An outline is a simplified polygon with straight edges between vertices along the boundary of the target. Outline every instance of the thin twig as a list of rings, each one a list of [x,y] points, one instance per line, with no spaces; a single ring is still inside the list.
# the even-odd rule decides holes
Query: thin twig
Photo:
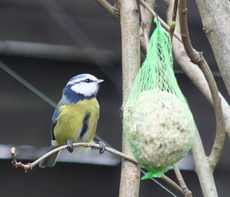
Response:
[[[95,0],[112,18],[116,20],[116,22],[120,24],[120,15],[117,14],[113,6],[112,6],[105,0]],[[164,28],[168,31],[170,31],[170,27],[158,16],[156,14],[153,10],[145,1],[141,0],[139,0],[140,4],[141,4],[151,13],[153,17],[155,17],[157,16],[159,21]],[[144,56],[146,56],[147,52],[146,46],[144,42],[140,42],[141,51]],[[175,32],[174,33],[173,35],[181,42],[182,42],[180,35]]]
[[[26,173],[29,172],[37,165],[43,160],[56,152],[67,148],[66,144],[62,146],[58,147],[48,152],[33,162],[31,163],[23,164],[22,162],[18,162],[16,159],[16,148],[14,147],[13,146],[10,150],[12,157],[12,163],[13,167],[17,168],[21,168],[25,170]],[[127,155],[112,148],[108,147],[106,147],[105,150],[122,158],[128,161],[134,163],[132,164],[138,165],[138,163],[134,158]],[[164,174],[161,178],[162,180],[175,189],[180,192],[183,193],[181,187],[172,180],[165,175]],[[80,143],[73,143],[73,146],[76,147],[83,147],[87,148],[89,147],[100,148],[102,147],[98,144],[93,142],[91,143],[82,142]]]
[[[201,52],[197,52],[192,46],[190,41],[187,23],[187,15],[186,0],[180,0],[179,7],[180,25],[183,44],[186,52],[188,56],[194,64],[196,64],[201,68],[208,83],[212,96],[213,104],[215,112],[216,118],[216,134],[214,143],[209,157],[210,167],[213,171],[221,155],[223,149],[225,137],[224,127],[224,123],[223,114],[222,110],[220,97],[218,93],[218,89],[211,71]]]
[[[148,34],[146,30],[147,22],[146,24],[145,15],[145,7],[144,9],[143,5],[140,5],[141,20],[141,25],[143,32],[145,42],[147,53],[148,51],[148,40],[149,42]]]
[[[146,31],[148,35],[149,36],[153,22],[153,18],[152,14],[148,11],[145,11],[145,21],[147,25],[146,30]],[[153,8],[155,5],[155,1],[157,0],[145,0],[145,1],[149,6]]]
[[[146,47],[144,39],[140,39],[140,49],[142,54],[146,59],[147,51],[147,47]]]
[[[169,34],[170,32],[171,41],[173,39],[173,35],[175,30],[175,23],[177,14],[178,0],[175,0],[174,2],[174,6],[172,16],[172,21],[170,25],[170,29]]]
[[[48,157],[54,153],[67,148],[67,145],[63,145],[63,146],[58,147],[48,152],[33,162],[28,164],[22,164],[21,162],[17,162],[16,159],[16,149],[15,147],[11,148],[12,162],[13,166],[17,168],[23,168],[26,172],[30,171],[38,164],[43,160]],[[106,147],[106,149],[105,150],[116,155],[129,161],[137,165],[138,164],[136,160],[133,158],[127,155],[112,148]],[[85,148],[89,147],[100,148],[100,145],[93,142],[91,143],[82,142],[80,143],[73,143],[73,146],[76,147],[85,147]]]
[[[116,20],[116,22],[120,24],[120,17],[118,13],[117,15],[116,9],[113,8],[116,8],[112,6],[105,0],[95,0],[103,9],[107,11],[107,12],[112,18]]]
[[[172,21],[176,21],[177,11],[178,4],[178,0],[174,0],[174,5],[172,17]]]
[[[25,172],[31,171],[32,170],[31,163],[25,164],[20,163],[22,162],[17,162],[16,157],[16,148],[14,147],[13,146],[10,150],[12,157],[12,165],[16,168],[22,168],[26,171]]]
[[[156,15],[158,20],[164,28],[168,31],[170,31],[170,27],[158,16],[157,15],[153,10],[145,1],[141,0],[139,0],[140,4],[141,4],[154,16],[152,17],[156,17]],[[182,42],[180,35],[175,32],[174,32],[173,36],[174,35],[178,40]]]
[[[118,10],[117,6],[121,7],[120,6],[120,0],[115,0],[115,3],[118,3],[119,5],[115,4],[116,5],[112,6],[105,0],[94,0],[112,17],[119,25],[120,23],[120,10]],[[145,57],[147,53],[147,49],[144,41],[140,39],[140,46],[141,52]]]
[[[178,181],[183,191],[184,196],[187,197],[192,197],[192,192],[188,189],[186,184],[180,171],[176,164],[173,166],[174,170],[174,171],[176,175]]]
[[[176,175],[178,181],[182,189],[182,193],[186,196],[184,197],[192,197],[192,192],[189,190],[188,189],[181,173],[178,167],[177,168],[177,164],[174,164],[173,168]],[[178,0],[175,0],[174,3],[174,7],[172,17],[172,22],[170,26],[170,32],[171,42],[173,38],[173,35],[175,28],[176,15],[177,13]],[[173,22],[174,24],[173,29],[172,26]]]
[[[172,187],[182,194],[184,194],[182,188],[168,177],[166,175],[162,175],[161,179],[167,183]]]

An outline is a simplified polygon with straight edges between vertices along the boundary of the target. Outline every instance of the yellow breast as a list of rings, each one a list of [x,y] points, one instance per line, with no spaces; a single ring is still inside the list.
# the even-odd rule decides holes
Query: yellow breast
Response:
[[[57,123],[54,128],[55,145],[58,146],[65,145],[68,139],[69,140],[73,142],[91,142],[93,139],[96,131],[98,119],[99,117],[99,105],[96,99],[97,98],[92,98],[92,99],[80,101],[78,103],[74,104],[65,105],[60,108],[60,114],[57,120]]]

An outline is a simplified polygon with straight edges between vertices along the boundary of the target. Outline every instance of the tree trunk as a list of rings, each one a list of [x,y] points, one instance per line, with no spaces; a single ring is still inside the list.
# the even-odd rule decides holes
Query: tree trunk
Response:
[[[221,74],[223,78],[224,82],[230,96],[230,60],[229,56],[230,52],[230,27],[229,23],[230,13],[230,4],[228,0],[215,0],[209,1],[211,0],[196,0],[197,5],[199,10],[203,26],[203,29],[209,41],[213,51],[216,60]]]
[[[122,62],[123,84],[123,102],[121,110],[121,114],[123,114],[123,107],[126,102],[136,75],[140,67],[140,51],[139,28],[139,11],[135,0],[122,0],[121,3],[120,13],[121,19],[120,17],[122,40]],[[140,167],[126,160],[122,160],[121,178],[120,185],[120,192],[119,197],[139,197],[140,171]],[[126,139],[123,131],[122,152],[128,155],[132,155],[132,153]]]

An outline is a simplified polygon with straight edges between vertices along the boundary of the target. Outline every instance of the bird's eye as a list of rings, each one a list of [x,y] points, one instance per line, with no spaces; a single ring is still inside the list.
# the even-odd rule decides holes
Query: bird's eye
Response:
[[[88,79],[86,79],[85,82],[88,83],[92,82],[92,80]]]

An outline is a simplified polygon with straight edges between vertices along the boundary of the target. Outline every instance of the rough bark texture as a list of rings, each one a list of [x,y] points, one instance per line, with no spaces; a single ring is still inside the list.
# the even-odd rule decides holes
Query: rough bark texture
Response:
[[[228,0],[212,0],[214,1],[206,0],[196,0],[197,5],[199,10],[203,26],[203,29],[209,41],[213,51],[216,60],[220,71],[227,89],[230,96],[230,60],[229,56],[230,52],[230,26],[229,22],[230,14],[230,4]]]
[[[122,40],[122,62],[123,84],[123,107],[127,99],[129,93],[136,75],[140,67],[140,51],[139,28],[139,11],[135,0],[124,0],[126,1],[121,1],[120,16]],[[140,172],[140,168],[139,166],[125,160],[123,160],[122,163],[121,175],[120,188],[120,192],[119,197],[139,197]],[[132,155],[132,153],[126,139],[126,138],[123,132],[122,150],[123,154]],[[121,112],[123,112],[123,108],[122,106]]]

